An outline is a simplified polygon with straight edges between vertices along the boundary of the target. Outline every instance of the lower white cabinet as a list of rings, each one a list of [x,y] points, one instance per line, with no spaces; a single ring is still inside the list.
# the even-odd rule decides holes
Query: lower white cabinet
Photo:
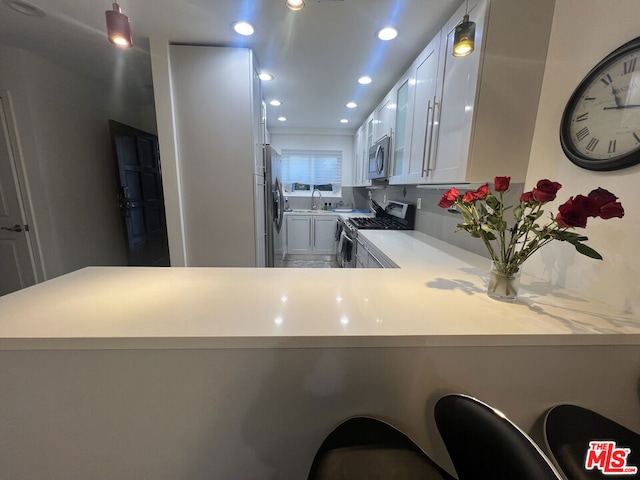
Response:
[[[335,237],[336,233],[337,220],[337,216],[324,216],[314,217],[313,253],[318,254],[337,254],[337,242]]]
[[[318,214],[316,215],[287,215],[287,254],[337,254],[337,242],[335,238],[337,219],[335,215]]]
[[[356,268],[398,268],[398,266],[390,260],[385,257],[375,246],[365,239],[358,235],[356,245]]]

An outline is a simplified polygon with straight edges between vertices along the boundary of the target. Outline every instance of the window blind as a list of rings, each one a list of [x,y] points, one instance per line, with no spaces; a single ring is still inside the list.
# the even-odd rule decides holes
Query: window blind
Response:
[[[342,151],[281,150],[281,177],[284,184],[292,185],[292,189],[301,190],[312,190],[317,187],[323,190],[329,190],[328,185],[334,185],[333,190],[337,190],[341,186],[342,176]]]

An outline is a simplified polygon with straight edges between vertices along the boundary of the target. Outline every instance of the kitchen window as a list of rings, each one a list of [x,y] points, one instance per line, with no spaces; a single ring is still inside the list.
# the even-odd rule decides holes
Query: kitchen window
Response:
[[[342,151],[297,150],[281,150],[281,178],[283,186],[287,194],[294,196],[310,196],[314,189],[318,189],[324,197],[341,195],[342,167]]]

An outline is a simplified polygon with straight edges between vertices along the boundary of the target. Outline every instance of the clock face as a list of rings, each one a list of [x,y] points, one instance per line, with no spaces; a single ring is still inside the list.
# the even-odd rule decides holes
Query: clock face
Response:
[[[576,90],[569,101],[563,115],[560,134],[562,147],[569,159],[581,167],[593,170],[612,170],[626,167],[640,162],[640,37],[622,46],[604,59],[590,72]]]

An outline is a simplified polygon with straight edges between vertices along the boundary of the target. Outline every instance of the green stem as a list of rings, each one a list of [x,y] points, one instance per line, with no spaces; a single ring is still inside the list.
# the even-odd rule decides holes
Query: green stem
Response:
[[[507,265],[509,258],[507,251],[505,239],[505,229],[501,227],[500,234],[500,243],[502,259],[503,264]],[[503,219],[504,210],[503,199],[503,192],[499,192],[499,215],[500,219]]]

